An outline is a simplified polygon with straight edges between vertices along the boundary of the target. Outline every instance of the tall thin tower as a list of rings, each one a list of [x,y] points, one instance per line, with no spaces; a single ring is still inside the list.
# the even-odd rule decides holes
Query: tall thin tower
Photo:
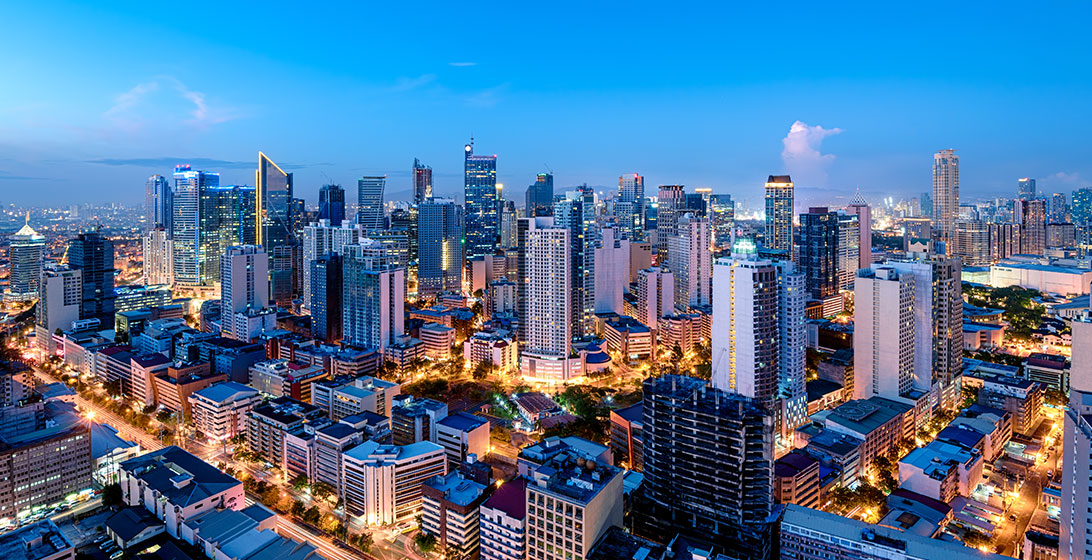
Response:
[[[789,175],[770,175],[765,185],[765,244],[767,248],[782,250],[791,253],[793,246],[793,229],[794,183]]]
[[[955,155],[955,149],[943,149],[934,154],[933,177],[933,229],[939,241],[950,243],[953,239],[955,228],[955,222],[959,213],[959,156]]]

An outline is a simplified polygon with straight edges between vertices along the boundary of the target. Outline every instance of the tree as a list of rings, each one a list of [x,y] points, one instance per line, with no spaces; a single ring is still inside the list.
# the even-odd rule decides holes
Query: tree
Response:
[[[297,491],[303,491],[309,484],[308,478],[304,474],[300,474],[291,480],[290,485]]]
[[[323,481],[314,481],[311,486],[311,491],[315,498],[321,500],[327,499],[329,497],[334,493],[335,489],[329,484]]]
[[[119,484],[114,483],[104,486],[101,495],[103,505],[110,506],[119,505],[122,503],[123,497],[122,490]]]
[[[292,504],[289,511],[291,515],[296,516],[294,517],[302,518],[306,510],[303,503],[299,499],[295,499]]]
[[[487,360],[478,363],[473,369],[472,374],[473,379],[478,380],[483,380],[493,373],[495,366],[492,361]]]
[[[161,423],[165,424],[171,422],[173,417],[173,413],[168,410],[164,409],[156,412],[156,420]]]
[[[302,518],[304,522],[314,525],[320,520],[321,514],[317,506],[312,506],[303,513]]]
[[[363,532],[355,535],[350,535],[349,539],[349,543],[366,553],[370,551],[374,543],[371,533]]]
[[[105,382],[103,386],[109,396],[116,398],[120,397],[122,393],[121,387],[121,383],[120,379]]]
[[[436,550],[438,544],[436,536],[420,530],[415,536],[414,539],[415,544],[420,551],[426,554],[429,554]]]

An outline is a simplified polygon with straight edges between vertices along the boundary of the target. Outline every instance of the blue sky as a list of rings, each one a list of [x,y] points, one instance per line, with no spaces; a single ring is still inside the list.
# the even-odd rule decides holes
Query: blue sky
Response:
[[[615,185],[619,174],[637,171],[646,176],[646,189],[668,182],[713,189],[758,204],[765,175],[790,171],[800,187],[798,210],[809,204],[844,204],[858,186],[868,197],[913,195],[930,189],[931,153],[952,146],[961,154],[964,198],[1013,194],[1018,176],[1035,176],[1046,192],[1092,185],[1088,132],[1092,115],[1087,4],[974,3],[885,5],[881,3],[754,3],[732,8],[729,3],[449,2],[312,4],[269,2],[247,6],[224,2],[126,2],[96,3],[36,2],[5,5],[0,33],[0,202],[23,204],[96,201],[138,202],[148,174],[169,172],[176,161],[222,173],[224,183],[251,183],[259,149],[295,173],[298,192],[313,204],[319,186],[330,179],[348,186],[361,174],[388,173],[390,194],[407,194],[413,157],[433,166],[439,194],[461,193],[462,146],[473,133],[479,153],[497,153],[499,179],[518,202],[537,171],[553,169],[556,185]]]

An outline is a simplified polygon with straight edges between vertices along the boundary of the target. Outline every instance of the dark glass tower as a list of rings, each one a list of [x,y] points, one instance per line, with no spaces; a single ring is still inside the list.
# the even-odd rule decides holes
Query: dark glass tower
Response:
[[[340,185],[334,184],[322,185],[319,194],[319,219],[324,219],[329,220],[331,225],[336,227],[341,226],[345,216],[345,191]]]
[[[259,152],[259,161],[256,173],[256,199],[258,244],[265,246],[267,251],[274,247],[286,245],[292,240],[291,215],[291,200],[293,196],[293,177],[291,173],[286,173],[263,153]]]
[[[342,258],[336,253],[329,253],[311,262],[310,270],[311,278],[310,288],[311,292],[312,333],[314,337],[332,343],[339,341],[342,337],[342,275],[343,271]]]
[[[527,217],[546,216],[552,215],[553,211],[554,189],[552,173],[539,173],[536,178],[536,181],[528,187],[526,194],[526,199],[525,208]]]
[[[419,160],[415,158],[412,171],[413,185],[414,203],[419,205],[433,197],[432,168],[428,166],[421,164]]]
[[[422,297],[430,298],[444,291],[461,291],[464,254],[463,227],[463,209],[451,200],[433,199],[419,206],[418,235],[418,294]]]
[[[799,266],[806,277],[806,289],[813,299],[820,300],[835,295],[838,291],[837,275],[838,241],[838,214],[823,207],[811,207],[808,212],[800,214]]]
[[[594,252],[596,237],[594,191],[585,184],[576,190],[567,192],[553,205],[554,227],[570,230],[572,262],[571,275],[572,331],[574,338],[592,334],[594,314]]]
[[[116,296],[114,292],[114,247],[112,242],[96,232],[81,233],[70,242],[67,253],[69,268],[82,270],[82,299],[80,319],[99,319],[103,328],[110,328],[114,322],[115,302]]]
[[[478,257],[493,253],[497,248],[499,236],[498,195],[496,181],[496,156],[473,155],[473,141],[465,146],[464,182],[466,248],[466,258]]]

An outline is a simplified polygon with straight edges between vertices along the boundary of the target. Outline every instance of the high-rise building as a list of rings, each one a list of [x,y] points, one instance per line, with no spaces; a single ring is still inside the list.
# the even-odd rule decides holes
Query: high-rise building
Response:
[[[146,218],[146,229],[149,230],[158,227],[162,227],[171,232],[171,222],[173,214],[172,205],[172,192],[169,181],[166,177],[157,174],[148,178],[146,182],[146,202],[145,206]]]
[[[414,203],[420,205],[433,197],[433,188],[432,167],[422,164],[416,157],[412,169]]]
[[[473,154],[473,141],[465,146],[464,173],[465,227],[466,251],[467,258],[483,256],[494,253],[499,239],[498,201],[499,197],[496,179],[497,155],[487,156]]]
[[[1071,201],[1071,214],[1073,223],[1079,226],[1088,224],[1092,219],[1092,188],[1077,189],[1073,191]]]
[[[418,206],[419,217],[418,236],[419,255],[417,276],[419,297],[431,298],[442,292],[451,291],[461,291],[463,265],[465,254],[463,208],[449,199],[433,199]]]
[[[526,556],[527,525],[526,521],[527,507],[526,493],[527,479],[517,477],[500,485],[488,500],[480,506],[480,541],[481,559],[486,560],[525,560]]]
[[[631,175],[627,174],[619,177],[618,197],[614,204],[614,213],[615,221],[621,229],[631,240],[635,241],[644,239],[645,226],[644,219],[646,200],[644,194],[643,177],[635,172]]]
[[[574,325],[573,286],[573,258],[571,229],[549,226],[527,230],[524,250],[526,254],[526,299],[520,302],[521,327],[526,326],[526,339],[522,352],[521,369],[525,377],[561,383],[571,377],[570,350]],[[530,218],[523,221],[545,220],[543,218]]]
[[[1050,202],[1049,213],[1048,218],[1050,223],[1066,223],[1070,222],[1069,207],[1066,202],[1066,197],[1065,193],[1053,193]]]
[[[773,506],[773,424],[771,416],[749,398],[717,389],[698,379],[674,375],[666,375],[644,381],[643,462],[644,481],[638,503],[634,508],[635,532],[650,537],[677,533],[700,542],[714,542],[727,547],[732,557],[767,558],[770,539],[764,527]]]
[[[1058,556],[1059,560],[1082,560],[1092,557],[1092,544],[1088,536],[1092,528],[1092,492],[1088,484],[1092,477],[1092,314],[1086,309],[1072,321],[1073,352],[1070,373],[1069,404],[1064,413],[1063,438],[1061,445],[1062,459],[1059,468],[1062,475],[1062,489]]]
[[[730,195],[726,194],[714,194],[710,196],[709,213],[711,228],[711,234],[714,251],[721,251],[730,248],[733,241],[733,233],[735,225],[735,204]]]
[[[198,201],[197,256],[199,285],[214,285],[220,281],[220,258],[228,248],[238,245],[251,245],[256,244],[255,189],[247,186],[206,186],[199,189]]]
[[[443,447],[430,441],[424,441],[408,445],[383,445],[374,440],[369,440],[345,452],[342,482],[345,494],[345,508],[350,515],[359,517],[368,525],[386,525],[409,521],[422,512],[422,487],[429,478],[447,473],[446,460]]]
[[[358,179],[358,206],[356,223],[366,230],[376,230],[385,228],[385,220],[383,205],[386,176],[365,176]]]
[[[406,293],[405,268],[393,266],[383,247],[372,239],[361,239],[360,243],[346,246],[343,258],[343,337],[346,344],[366,348],[383,350],[404,334],[404,304]]]
[[[686,196],[683,185],[661,185],[657,195],[656,218],[656,230],[657,264],[662,265],[666,263],[667,255],[668,240],[677,233],[678,219],[685,211]]]
[[[805,277],[795,272],[791,261],[780,261],[757,258],[752,243],[740,241],[733,249],[733,257],[718,260],[713,277],[714,291],[719,296],[713,299],[712,384],[716,388],[753,398],[773,414],[779,435],[786,438],[806,419],[805,364],[806,331],[804,310],[806,303]]]
[[[202,258],[202,231],[201,227],[202,193],[207,189],[219,186],[219,174],[193,170],[187,165],[178,165],[173,176],[175,182],[172,197],[172,212],[171,227],[168,231],[172,238],[173,264],[174,279],[176,283],[193,286],[209,285],[208,271],[203,278],[201,263],[207,263],[207,259]]]
[[[705,306],[711,303],[711,278],[713,266],[710,246],[709,219],[690,213],[680,216],[675,227],[676,234],[666,240],[667,246],[666,266],[674,275],[674,299],[675,309],[688,310],[694,307]]]
[[[1019,227],[1019,254],[1036,255],[1044,255],[1046,247],[1046,201],[1042,199],[1021,199],[1014,202],[1014,221]]]
[[[933,175],[933,192],[932,196],[933,208],[932,216],[934,233],[941,242],[950,243],[954,232],[954,226],[959,212],[959,157],[955,153],[955,149],[943,149],[934,154]]]
[[[263,153],[259,151],[259,157],[255,183],[257,244],[263,245],[269,252],[273,248],[290,244],[293,238],[291,224],[291,200],[293,196],[293,174],[285,172]]]
[[[312,336],[332,343],[342,340],[342,306],[343,274],[342,257],[337,253],[328,253],[310,262],[309,278],[312,325]]]
[[[348,245],[358,243],[361,237],[361,232],[359,227],[347,225],[333,226],[331,222],[320,219],[319,221],[304,227],[302,241],[302,263],[310,272],[312,263],[328,253],[344,254],[344,247]],[[304,308],[310,310],[312,293],[310,273],[304,277],[303,291],[304,295]]]
[[[595,250],[593,261],[595,265],[594,277],[594,309],[595,313],[612,312],[625,315],[623,305],[624,295],[630,284],[629,275],[631,246],[628,239],[619,237],[620,230],[613,227],[606,227],[601,230],[599,243]]]
[[[81,318],[83,288],[81,271],[67,266],[53,265],[42,269],[39,285],[39,299],[36,309],[36,341],[40,352],[52,354],[55,348],[53,336],[56,330],[68,330],[74,322]]]
[[[511,249],[518,246],[518,224],[519,216],[514,201],[508,200],[501,201],[500,218],[500,239],[499,244],[502,249]]]
[[[837,212],[830,211],[825,207],[811,207],[807,213],[800,214],[800,238],[797,252],[798,256],[797,263],[806,280],[806,288],[812,299],[822,300],[838,294],[838,266],[839,216]]]
[[[5,481],[4,490],[0,495],[0,517],[10,520],[24,518],[31,513],[67,503],[68,497],[92,490],[92,460],[90,423],[82,419],[72,408],[52,401],[0,408],[0,438],[5,442],[0,451],[0,480]],[[19,552],[2,548],[5,558],[36,558],[31,554],[26,554],[28,543],[19,543]],[[74,556],[49,556],[48,558],[70,558]]]
[[[1022,178],[1018,180],[1018,190],[1016,198],[1021,199],[1027,199],[1036,198],[1037,196],[1036,180],[1032,178]]]
[[[855,285],[854,310],[854,377],[852,399],[866,399],[879,395],[887,398],[898,397],[907,393],[913,388],[915,351],[914,342],[915,316],[914,312],[915,278],[912,273],[901,273],[893,267],[876,265],[858,272]]]
[[[342,225],[345,217],[345,191],[340,185],[334,184],[327,184],[322,186],[319,192],[319,220],[328,220],[331,225],[337,227]]]
[[[526,192],[525,213],[526,217],[545,216],[553,215],[554,194],[553,175],[550,173],[539,173],[536,178],[536,181],[529,186]]]
[[[7,298],[18,301],[29,301],[38,297],[40,276],[42,268],[42,252],[45,245],[45,237],[39,234],[29,226],[29,212],[26,224],[10,237],[10,290]]]
[[[920,202],[920,216],[926,218],[933,218],[933,195],[929,191],[921,194],[919,198]]]
[[[659,319],[674,312],[674,274],[665,268],[641,269],[638,273],[637,287],[637,304],[636,319],[655,331],[659,328]]]
[[[596,240],[595,208],[594,191],[585,185],[576,190],[568,191],[555,202],[553,211],[554,227],[568,229],[571,243],[571,255],[569,272],[572,276],[570,293],[572,310],[570,317],[572,322],[571,335],[577,337],[582,337],[591,333],[594,329],[593,322],[595,310],[595,269],[594,256]]]
[[[584,560],[592,553],[593,547],[612,527],[620,527],[623,519],[622,469],[569,453],[562,452],[552,457],[531,473],[531,479],[527,486],[527,558],[563,558],[575,560]],[[559,527],[566,527],[565,532]]]
[[[114,324],[114,305],[116,297],[114,290],[115,271],[114,266],[114,243],[97,232],[80,233],[76,238],[70,241],[67,253],[69,268],[81,270],[83,287],[80,319],[99,319],[101,325],[107,326]]]
[[[221,331],[225,337],[239,340],[250,341],[257,333],[275,326],[275,313],[269,307],[270,300],[269,287],[269,257],[263,247],[254,245],[235,246],[226,250],[221,259]]]
[[[955,223],[955,233],[952,247],[947,250],[951,255],[960,257],[963,263],[969,266],[988,266],[993,263],[990,241],[990,224],[980,220],[960,220]]]
[[[861,225],[858,216],[853,214],[839,213],[837,221],[837,244],[835,268],[836,287],[839,292],[851,291],[860,262]]]
[[[144,233],[142,246],[143,250],[143,281],[145,285],[163,284],[168,285],[173,284],[173,242],[165,228],[161,226]]]
[[[872,231],[871,208],[863,197],[858,191],[847,207],[846,211],[850,214],[856,215],[858,219],[858,230],[859,234],[858,251],[858,262],[856,269],[868,268],[872,262],[872,254],[871,250],[872,240]],[[854,275],[855,270],[849,272]]]
[[[791,254],[794,243],[793,235],[794,185],[790,176],[786,175],[770,175],[765,185],[765,246],[770,249],[785,251]]]

